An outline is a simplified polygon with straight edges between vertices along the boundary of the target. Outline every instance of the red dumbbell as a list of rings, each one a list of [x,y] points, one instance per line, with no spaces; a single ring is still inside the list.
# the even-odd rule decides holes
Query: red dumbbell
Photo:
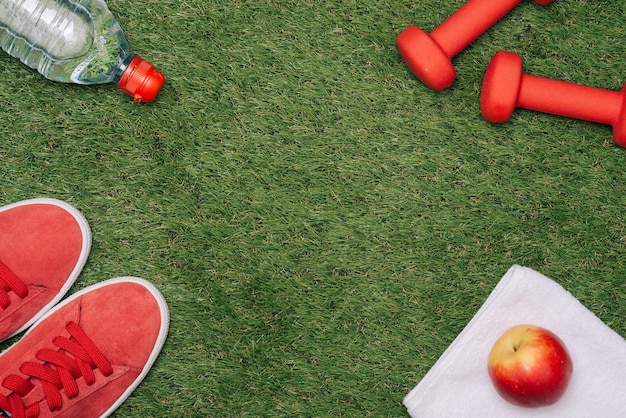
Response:
[[[609,125],[613,126],[613,139],[618,146],[626,147],[626,85],[618,92],[525,74],[522,71],[522,58],[513,52],[499,51],[493,57],[485,73],[480,100],[481,113],[486,120],[495,123],[503,123],[509,120],[516,107]]]
[[[514,8],[522,0],[470,0],[428,35],[415,25],[409,26],[397,36],[396,41],[400,54],[409,68],[421,81],[434,90],[442,90],[450,86],[456,78],[456,72],[451,62],[452,58],[468,46],[483,33]],[[533,0],[539,5],[548,5],[555,0]]]

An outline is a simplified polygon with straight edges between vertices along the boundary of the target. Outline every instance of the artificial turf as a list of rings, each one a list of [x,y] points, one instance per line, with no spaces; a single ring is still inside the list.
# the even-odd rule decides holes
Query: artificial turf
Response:
[[[481,118],[478,101],[484,69],[497,49],[521,53],[528,73],[614,90],[622,89],[626,3],[618,1],[557,0],[546,8],[526,0],[453,60],[459,77],[450,89],[438,93],[427,88],[410,73],[396,50],[395,36],[411,23],[430,31],[464,3],[460,1],[304,1],[108,0],[109,7],[121,23],[132,50],[152,62],[168,79],[153,104],[138,104],[111,85],[85,87],[50,82],[5,53],[0,54],[0,203],[5,204],[44,195],[64,200],[77,207],[89,221],[93,235],[91,255],[72,292],[111,277],[133,275],[152,281],[163,293],[171,310],[170,334],[159,359],[145,381],[116,412],[116,417],[200,416],[407,416],[401,399],[416,385],[479,308],[500,278],[513,263],[528,266],[556,280],[620,335],[626,336],[625,150],[612,144],[611,127],[518,109],[509,123],[494,126]]]

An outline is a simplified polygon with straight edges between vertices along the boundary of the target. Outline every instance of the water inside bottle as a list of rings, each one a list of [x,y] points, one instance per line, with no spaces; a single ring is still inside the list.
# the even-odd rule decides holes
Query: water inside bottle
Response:
[[[7,52],[51,80],[84,84],[104,83],[113,81],[120,76],[119,68],[130,55],[125,37],[118,23],[103,0],[85,0],[78,2],[66,0],[0,0],[0,47]]]

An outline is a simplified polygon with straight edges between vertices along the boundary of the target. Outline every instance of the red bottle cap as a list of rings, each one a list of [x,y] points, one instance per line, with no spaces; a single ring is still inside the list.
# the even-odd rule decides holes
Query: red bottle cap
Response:
[[[120,89],[132,96],[136,102],[149,102],[153,101],[164,83],[165,79],[162,73],[156,70],[152,64],[138,56],[135,56],[122,75],[117,85]]]

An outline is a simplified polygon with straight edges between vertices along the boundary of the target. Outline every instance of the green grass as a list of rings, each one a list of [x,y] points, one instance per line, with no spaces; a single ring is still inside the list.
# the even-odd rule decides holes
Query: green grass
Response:
[[[236,1],[108,0],[124,29],[132,50],[155,64],[168,80],[154,104],[136,104],[112,85],[88,87],[51,83],[6,54],[0,54],[0,202],[4,204],[39,196],[57,197],[76,206],[87,216],[94,234],[91,256],[72,292],[111,277],[134,274],[150,280],[164,293],[171,311],[171,329],[164,350],[145,381],[117,412],[117,416],[373,416],[406,416],[402,401],[476,312],[502,275],[513,264],[523,264],[552,277],[622,336],[626,336],[625,150],[613,145],[609,126],[519,110],[508,124],[494,126],[481,119],[478,100],[484,69],[495,51],[505,49],[523,54],[526,72],[614,90],[624,85],[623,1],[558,0],[546,9],[526,0],[454,60],[459,77],[451,89],[437,94],[419,83],[406,68],[395,47],[395,36],[411,23],[430,31],[460,6],[462,1]]]

